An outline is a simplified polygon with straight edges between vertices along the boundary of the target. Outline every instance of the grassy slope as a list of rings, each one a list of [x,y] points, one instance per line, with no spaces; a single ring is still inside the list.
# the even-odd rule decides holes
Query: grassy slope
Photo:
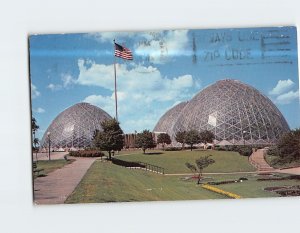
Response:
[[[95,161],[73,193],[67,198],[66,203],[107,202],[147,201],[164,200],[184,200],[207,199],[215,199],[224,198],[223,196],[203,189],[201,187],[197,186],[195,181],[184,181],[180,180],[180,177],[169,177],[155,174],[139,170],[132,170],[125,168],[106,162]]]
[[[184,200],[218,199],[226,197],[204,189],[196,184],[196,180],[186,181],[182,180],[183,176],[165,176],[139,170],[133,170],[114,165],[108,162],[95,161],[73,193],[67,198],[66,203],[89,203],[112,202],[144,201]],[[300,182],[295,180],[277,181],[256,181],[259,176],[252,174],[246,174],[242,175],[211,175],[205,176],[213,181],[237,180],[241,177],[245,177],[249,179],[241,183],[218,185],[215,187],[240,195],[244,198],[261,197],[273,197],[280,196],[275,193],[264,191],[264,187],[269,187],[289,185],[300,185]],[[283,173],[278,175],[285,176]]]
[[[226,198],[226,197],[204,189],[197,185],[195,180],[189,181],[182,181],[183,176],[165,176],[139,170],[127,169],[107,162],[95,161],[73,193],[67,198],[66,203],[83,203],[116,202],[168,200],[186,200],[215,199]],[[140,154],[124,155],[120,155],[120,159],[131,161],[142,161],[161,166],[166,168],[168,173],[186,173],[190,172],[185,167],[184,163],[188,161],[192,162],[201,155],[212,154],[217,163],[204,170],[207,172],[223,172],[250,171],[254,169],[248,162],[246,157],[241,156],[234,152],[214,151],[184,151],[182,152],[165,152],[161,154],[144,155]],[[300,185],[299,181],[292,180],[280,181],[257,181],[258,176],[254,174],[239,174],[231,175],[209,175],[212,181],[237,180],[241,177],[245,177],[249,179],[241,183],[227,184],[215,186],[221,189],[238,194],[245,198],[256,197],[267,197],[280,196],[275,193],[264,191],[264,187],[270,187],[288,185]],[[284,174],[279,175],[284,177]]]
[[[208,155],[212,155],[212,157],[216,162],[212,165],[205,169],[204,168],[204,172],[228,172],[251,171],[255,171],[255,168],[248,163],[248,158],[240,155],[236,152],[214,151],[209,150],[207,151],[166,151],[162,152],[163,154],[147,154],[143,155],[142,153],[130,155],[124,155],[119,157],[120,159],[128,161],[138,161],[145,162],[165,168],[165,173],[190,173],[190,170],[186,168],[185,163],[187,162],[194,163],[196,159],[201,156]],[[152,153],[155,151],[150,151]]]
[[[299,167],[300,165],[300,159],[298,160],[293,161],[289,162],[291,161],[286,162],[282,161],[279,163],[277,162],[279,158],[277,156],[273,156],[266,154],[265,159],[267,163],[271,166],[275,168],[284,168],[295,167]]]
[[[70,159],[72,160],[67,161],[63,159],[58,159],[60,160],[49,160],[51,161],[46,160],[42,160],[38,161],[37,166],[38,169],[43,169],[45,170],[39,173],[43,174],[47,174],[57,169],[59,169],[70,163],[71,163],[75,160]]]

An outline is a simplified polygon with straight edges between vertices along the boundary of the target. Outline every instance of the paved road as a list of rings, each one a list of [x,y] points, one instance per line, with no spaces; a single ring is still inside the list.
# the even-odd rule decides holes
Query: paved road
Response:
[[[34,180],[34,202],[38,204],[62,204],[73,191],[79,183],[91,165],[97,158],[76,158],[76,161],[52,172],[47,175],[48,176],[43,177],[39,177]]]

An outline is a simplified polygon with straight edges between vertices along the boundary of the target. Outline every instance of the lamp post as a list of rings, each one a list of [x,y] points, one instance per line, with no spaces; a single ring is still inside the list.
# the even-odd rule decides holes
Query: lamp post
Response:
[[[50,157],[50,149],[51,145],[50,134],[52,133],[48,132],[47,131],[48,143],[48,154],[49,160],[51,160]]]
[[[243,143],[245,147],[245,134],[248,132],[246,131],[241,132],[243,133]]]

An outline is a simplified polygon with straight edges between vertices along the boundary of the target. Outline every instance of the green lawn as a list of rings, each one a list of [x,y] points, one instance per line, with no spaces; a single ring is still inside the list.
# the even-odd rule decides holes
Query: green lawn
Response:
[[[183,181],[179,177],[165,176],[139,170],[135,170],[122,167],[107,162],[95,161],[73,193],[67,198],[66,203],[88,203],[111,202],[145,201],[172,200],[185,200],[208,199],[219,199],[224,197],[220,195],[201,188],[197,185],[195,181]]]
[[[151,201],[180,200],[193,200],[216,199],[223,199],[228,197],[204,189],[199,185],[196,184],[196,180],[183,180],[188,176],[171,176],[161,175],[137,169],[130,169],[118,166],[108,162],[102,162],[97,160],[92,165],[80,183],[66,201],[66,203],[90,203],[113,202]],[[264,191],[264,187],[270,187],[288,185],[300,185],[300,181],[295,180],[273,181],[257,181],[257,178],[266,177],[253,174],[240,174],[236,175],[206,175],[206,181],[213,181],[236,180],[244,176],[249,180],[231,184],[215,185],[217,188],[237,194],[244,198],[263,197],[276,197],[280,195],[272,192]],[[279,174],[279,176],[285,176],[285,174]]]
[[[57,160],[41,160],[37,162],[37,169],[45,169],[39,173],[42,175],[46,175],[51,172],[57,169],[59,169],[72,162],[76,160],[72,159],[69,159],[71,160],[67,161],[64,159],[61,159]]]
[[[165,168],[165,173],[190,173],[191,171],[185,167],[186,162],[194,163],[196,159],[201,156],[208,155],[212,155],[212,157],[216,162],[204,170],[204,172],[232,172],[251,171],[255,171],[255,168],[249,164],[247,157],[239,155],[237,152],[217,151],[212,150],[202,151],[199,150],[195,151],[148,151],[151,153],[143,155],[142,152],[129,155],[121,155],[117,158],[128,161],[137,161],[149,163],[158,166]],[[154,154],[156,153],[162,153],[160,154]]]
[[[271,181],[257,181],[257,178],[261,178],[266,176],[252,175],[254,174],[250,174],[242,176],[248,178],[248,180],[241,183],[241,182],[229,184],[217,185],[216,187],[223,189],[223,190],[235,193],[243,197],[247,198],[268,197],[279,197],[280,195],[274,192],[265,191],[264,188],[269,187],[281,186],[285,186],[300,185],[300,181],[298,180],[293,180]],[[287,176],[286,174],[277,174],[278,177],[282,177]],[[232,177],[230,178],[237,179],[238,179],[237,175],[236,177]]]
[[[198,185],[196,180],[184,180],[190,176],[185,175],[167,176],[144,171],[139,169],[130,169],[115,165],[105,160],[104,161],[96,160],[87,172],[79,184],[66,201],[66,203],[88,203],[111,202],[147,201],[180,200],[220,199],[227,197],[205,189]],[[187,161],[193,163],[199,156],[210,155],[217,162],[204,170],[207,173],[228,172],[244,172],[256,170],[248,162],[248,158],[240,155],[234,152],[204,150],[188,151],[157,151],[151,150],[149,154],[143,154],[139,151],[127,152],[121,152],[117,157],[123,160],[144,162],[165,168],[165,173],[170,174],[176,173],[178,174],[191,172],[184,166]],[[242,182],[220,185],[216,185],[217,188],[240,195],[244,198],[257,197],[275,197],[280,195],[264,190],[265,187],[270,187],[288,185],[300,185],[300,182],[296,180],[272,181],[256,181],[260,176],[256,174],[244,174],[213,174],[206,174],[206,181],[214,181],[237,180],[242,177],[246,177],[248,180]],[[285,176],[285,174],[279,174],[279,176]]]

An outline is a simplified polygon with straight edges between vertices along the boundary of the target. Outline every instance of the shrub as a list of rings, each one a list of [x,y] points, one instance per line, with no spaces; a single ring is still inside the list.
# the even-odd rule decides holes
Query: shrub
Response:
[[[106,155],[103,152],[95,150],[84,150],[82,151],[70,151],[69,154],[70,156],[77,157],[102,157]]]
[[[183,149],[180,147],[169,147],[165,148],[165,151],[180,151]]]
[[[272,146],[267,150],[267,154],[273,156],[279,156],[279,151],[277,147],[278,146]]]
[[[252,154],[252,150],[253,146],[241,145],[227,145],[223,146],[219,146],[215,147],[215,150],[222,151],[233,151],[237,152],[241,155],[246,156],[250,156]]]
[[[236,151],[239,153],[244,156],[250,156],[252,153],[252,147],[248,146],[244,146],[236,148],[235,152]]]
[[[112,163],[120,166],[129,167],[139,167],[143,168],[147,167],[145,165],[140,163],[141,162],[126,161],[114,158],[112,158]]]

